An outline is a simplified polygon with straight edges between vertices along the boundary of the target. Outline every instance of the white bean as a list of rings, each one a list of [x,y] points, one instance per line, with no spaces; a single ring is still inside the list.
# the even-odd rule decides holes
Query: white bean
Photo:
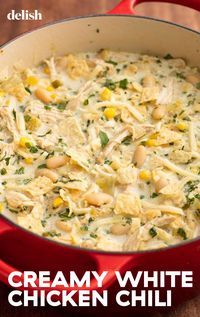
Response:
[[[90,205],[101,206],[101,205],[111,203],[113,201],[113,197],[111,195],[104,193],[98,192],[100,193],[93,193],[95,192],[91,193],[85,195],[85,199]]]
[[[57,228],[65,232],[70,232],[72,229],[71,224],[67,222],[57,220],[55,224],[56,224]]]
[[[43,102],[46,103],[46,104],[51,102],[52,101],[52,97],[51,99],[49,92],[42,88],[38,88],[35,92],[36,97]]]
[[[163,118],[165,114],[165,108],[161,106],[159,106],[155,108],[152,113],[152,118],[155,120],[159,120]]]
[[[144,87],[150,87],[154,86],[156,82],[155,79],[152,75],[147,75],[149,76],[144,77],[142,81],[143,88]]]
[[[135,152],[133,158],[133,162],[135,165],[135,166],[140,168],[144,163],[146,158],[146,151],[144,146],[142,145],[140,145],[136,147]]]
[[[49,158],[46,160],[46,164],[48,168],[53,169],[63,166],[69,161],[69,158],[66,156],[56,156]]]
[[[157,193],[159,193],[162,189],[163,188],[168,185],[168,183],[167,179],[166,179],[163,177],[160,178],[160,179],[155,182],[155,188]]]
[[[130,225],[126,224],[125,225],[119,224],[113,224],[110,229],[111,233],[115,235],[122,235],[127,234],[130,229]]]
[[[42,168],[44,169],[37,169],[35,174],[37,175],[35,176],[45,176],[52,180],[52,182],[56,182],[57,181],[59,176],[58,175],[57,173],[46,168]]]

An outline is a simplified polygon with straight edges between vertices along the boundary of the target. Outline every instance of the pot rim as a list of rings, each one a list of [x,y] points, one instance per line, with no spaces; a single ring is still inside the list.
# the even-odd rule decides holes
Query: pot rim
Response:
[[[13,226],[37,238],[48,241],[48,242],[77,251],[92,253],[98,255],[114,255],[112,256],[118,255],[122,256],[139,255],[143,255],[151,253],[155,253],[162,252],[187,246],[192,244],[198,242],[200,243],[200,236],[186,241],[183,241],[177,244],[168,246],[164,248],[152,249],[148,250],[132,251],[125,251],[127,252],[120,251],[116,251],[98,250],[76,246],[71,245],[63,242],[55,241],[46,237],[44,237],[25,228],[24,228],[7,217],[0,213],[0,219],[3,218],[5,222],[7,222]],[[90,15],[73,17],[54,21],[50,22],[38,27],[36,27],[31,30],[24,32],[1,45],[0,48],[2,51],[7,46],[17,40],[29,34],[37,31],[57,24],[66,23],[76,20],[91,18],[101,17],[116,18],[124,18],[124,17],[140,19],[149,20],[162,23],[171,25],[175,27],[180,28],[198,35],[200,35],[200,31],[197,31],[193,29],[171,21],[163,20],[158,18],[127,14],[92,14]]]
[[[49,22],[42,25],[34,28],[30,30],[23,32],[22,33],[7,41],[0,45],[1,50],[13,42],[21,38],[22,37],[34,32],[38,31],[38,30],[47,28],[51,26],[59,24],[66,23],[76,20],[80,20],[90,18],[102,17],[106,17],[110,18],[111,17],[122,18],[126,17],[131,18],[142,19],[147,20],[151,20],[155,22],[160,22],[162,23],[171,25],[175,27],[180,28],[198,35],[200,35],[200,31],[198,31],[178,23],[169,21],[162,19],[151,17],[137,15],[125,14],[90,14],[90,15],[71,17],[62,19],[58,19],[54,21]]]

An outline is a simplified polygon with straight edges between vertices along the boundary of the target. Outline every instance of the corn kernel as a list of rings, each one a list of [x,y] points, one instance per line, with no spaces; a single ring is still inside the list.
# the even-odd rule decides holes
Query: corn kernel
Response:
[[[43,70],[45,74],[48,74],[46,75],[50,74],[50,71],[48,66],[46,66]]]
[[[33,159],[31,158],[25,158],[25,163],[30,165],[33,164]]]
[[[37,84],[38,82],[38,78],[34,76],[29,76],[28,78],[27,76],[26,82],[28,85],[33,86]]]
[[[117,161],[112,161],[111,165],[110,165],[114,170],[118,170],[116,169],[120,168],[120,163]]]
[[[4,97],[5,96],[5,92],[4,91],[0,91],[0,97]]]
[[[178,128],[178,130],[182,131],[186,131],[188,129],[188,125],[184,122],[179,122],[176,127]]]
[[[51,92],[52,91],[55,89],[51,86],[48,86],[46,89],[46,90]]]
[[[106,87],[105,87],[100,94],[100,96],[101,100],[106,101],[110,100],[111,98],[112,93],[111,90]]]
[[[51,98],[54,99],[58,96],[55,94],[51,94]]]
[[[26,123],[27,130],[28,129],[32,131],[33,131],[39,128],[41,124],[41,120],[39,118],[35,117],[31,117]]]
[[[116,109],[112,107],[109,107],[105,109],[104,112],[105,117],[109,120],[115,117],[116,113]]]
[[[57,208],[61,205],[62,205],[64,201],[63,200],[60,196],[56,198],[55,198],[53,202],[53,208]]]
[[[151,147],[156,146],[156,140],[154,139],[150,139],[146,141],[145,144],[146,146]]]
[[[25,147],[31,146],[31,142],[29,138],[25,137],[21,137],[19,141],[19,145],[22,147],[27,148]]]
[[[149,181],[151,178],[151,172],[148,170],[141,170],[139,174],[140,178],[141,179],[147,181]]]
[[[6,104],[5,102],[6,106],[8,106],[10,105],[10,100],[6,100]]]
[[[3,203],[0,203],[0,212],[4,211],[3,210]]]

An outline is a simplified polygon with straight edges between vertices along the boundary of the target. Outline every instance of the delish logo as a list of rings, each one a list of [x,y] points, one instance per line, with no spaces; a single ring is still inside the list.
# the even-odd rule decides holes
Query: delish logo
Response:
[[[42,20],[42,15],[38,10],[34,10],[34,12],[29,12],[29,10],[22,10],[18,12],[14,11],[16,10],[10,10],[12,11],[7,14],[7,19],[10,20]]]

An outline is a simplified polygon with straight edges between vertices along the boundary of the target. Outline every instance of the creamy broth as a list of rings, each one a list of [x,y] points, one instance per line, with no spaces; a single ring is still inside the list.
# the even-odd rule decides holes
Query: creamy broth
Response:
[[[31,69],[21,69],[0,83],[0,209],[2,213],[15,220],[19,225],[36,233],[64,243],[90,248],[112,251],[124,251],[145,250],[164,247],[197,237],[200,233],[200,142],[199,138],[200,86],[200,74],[197,68],[190,68],[182,58],[173,58],[169,53],[164,58],[130,53],[102,50],[96,53],[83,53],[51,58]]]

